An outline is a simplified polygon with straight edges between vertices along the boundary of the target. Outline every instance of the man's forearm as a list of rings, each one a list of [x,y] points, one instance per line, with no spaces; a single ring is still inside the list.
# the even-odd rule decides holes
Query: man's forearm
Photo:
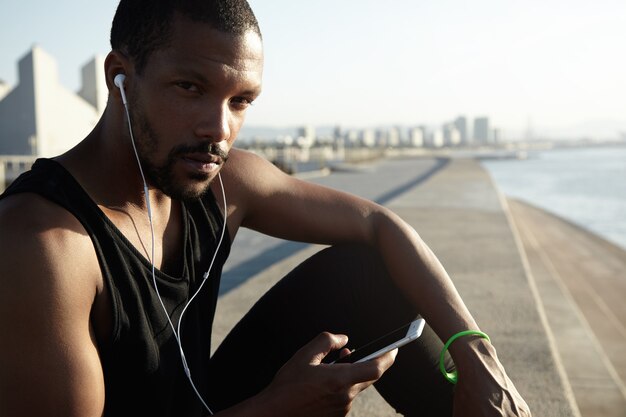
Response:
[[[383,259],[392,278],[397,285],[415,306],[417,310],[426,320],[443,341],[461,331],[471,329],[478,329],[478,325],[470,313],[442,264],[414,229],[396,215],[389,211],[385,210],[375,215],[375,244]],[[451,350],[454,356],[461,355],[463,351],[461,347],[465,341],[458,341]]]

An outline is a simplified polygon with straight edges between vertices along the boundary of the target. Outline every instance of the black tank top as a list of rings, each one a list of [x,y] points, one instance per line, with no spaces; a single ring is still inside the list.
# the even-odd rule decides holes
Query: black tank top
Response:
[[[17,178],[0,198],[13,194],[27,192],[35,193],[65,208],[79,220],[89,235],[95,248],[103,277],[111,295],[113,331],[110,342],[98,346],[105,378],[105,416],[135,415],[156,416],[194,416],[203,414],[203,407],[193,391],[183,369],[177,343],[154,289],[151,264],[122,234],[91,199],[74,178],[58,163],[49,159],[38,159],[29,171]],[[183,202],[184,248],[184,264],[182,276],[170,276],[157,269],[155,275],[161,298],[175,326],[186,303],[199,286],[215,252],[223,224],[223,217],[213,194],[209,191],[204,197],[194,202]],[[207,370],[210,357],[211,330],[215,311],[222,268],[230,250],[230,238],[226,232],[207,282],[185,313],[181,328],[183,346],[193,380],[200,393],[206,398],[209,376]]]

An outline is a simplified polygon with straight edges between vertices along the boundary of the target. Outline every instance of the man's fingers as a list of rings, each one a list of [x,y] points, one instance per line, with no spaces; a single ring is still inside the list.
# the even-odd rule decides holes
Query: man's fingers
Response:
[[[342,358],[343,358],[349,355],[351,352],[350,350],[346,348],[342,348],[339,354],[339,357]]]
[[[344,365],[352,368],[353,373],[352,377],[355,381],[351,388],[353,398],[376,382],[393,363],[397,354],[397,349],[394,350],[374,360],[357,364]]]
[[[340,349],[345,346],[348,341],[348,337],[346,335],[334,334],[327,332],[322,332],[311,341],[300,349],[294,356],[298,356],[307,361],[308,363],[316,365],[321,363],[325,356],[331,351]]]
[[[333,364],[327,366],[336,367],[337,372],[340,368],[344,383],[352,384],[371,383],[379,379],[383,374],[394,362],[398,350],[395,349],[377,358],[364,362],[352,364]],[[343,348],[348,341],[348,337],[345,335],[322,332],[297,352],[293,357],[312,365],[320,365],[329,352]],[[341,352],[343,356],[350,351],[344,348]]]
[[[350,373],[350,379],[353,384],[361,383],[372,383],[379,379],[387,369],[393,365],[397,354],[398,349],[397,348],[377,358],[364,362],[352,364],[343,364],[331,365],[334,366],[346,366]]]

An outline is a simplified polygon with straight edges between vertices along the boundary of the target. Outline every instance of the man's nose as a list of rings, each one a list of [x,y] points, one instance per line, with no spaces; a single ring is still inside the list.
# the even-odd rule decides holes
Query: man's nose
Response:
[[[221,142],[230,138],[230,119],[231,115],[227,103],[223,104],[215,104],[204,110],[195,128],[195,132],[197,137],[204,140],[210,140],[213,142]]]

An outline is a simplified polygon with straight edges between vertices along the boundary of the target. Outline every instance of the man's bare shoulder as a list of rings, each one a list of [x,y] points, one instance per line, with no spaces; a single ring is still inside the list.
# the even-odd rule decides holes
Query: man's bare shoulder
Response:
[[[23,236],[30,233],[41,233],[51,229],[66,229],[70,231],[86,234],[84,229],[78,220],[69,212],[57,204],[42,197],[34,193],[19,193],[7,197],[0,201],[0,228],[3,232],[0,236],[5,238],[9,234],[13,233],[19,236]]]
[[[221,175],[228,198],[229,214],[229,229],[234,236],[238,227],[250,221],[250,217],[256,217],[258,213],[271,209],[269,202],[276,202],[275,195],[289,193],[289,189],[298,188],[291,177],[280,170],[268,160],[250,151],[233,148],[229,154],[229,158],[221,171]],[[214,183],[213,190],[216,195],[220,195],[219,186]]]
[[[293,186],[294,178],[286,174],[265,158],[249,151],[233,148],[229,154],[229,158],[223,169],[224,179],[230,183],[234,183],[238,188],[254,194],[265,194],[278,187]]]
[[[236,148],[230,150],[228,161],[224,167],[224,172],[229,176],[233,176],[245,178],[255,177],[255,174],[268,175],[274,175],[281,172],[277,167],[265,158],[253,152]]]
[[[34,193],[22,193],[7,197],[0,201],[0,270],[0,288],[6,283],[5,278],[15,283],[14,279],[22,277],[26,280],[33,280],[33,284],[52,279],[62,281],[71,279],[71,272],[77,270],[76,266],[83,267],[84,277],[94,277],[98,267],[94,249],[90,239],[84,228],[74,216],[62,207]],[[86,287],[91,287],[92,282]]]

